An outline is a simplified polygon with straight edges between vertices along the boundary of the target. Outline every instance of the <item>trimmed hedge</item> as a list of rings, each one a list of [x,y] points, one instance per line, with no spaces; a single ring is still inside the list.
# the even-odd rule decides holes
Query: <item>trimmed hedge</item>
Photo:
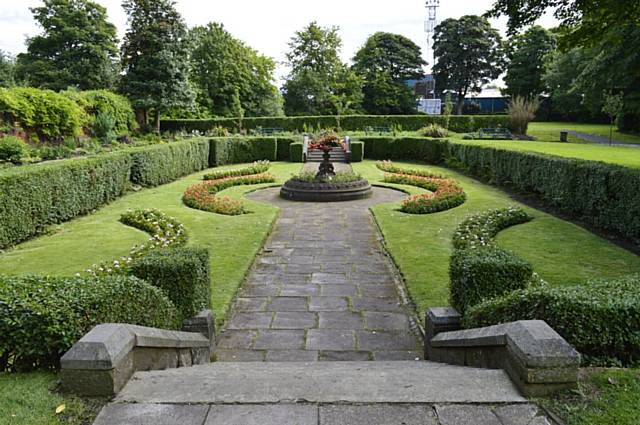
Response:
[[[450,299],[451,305],[463,314],[470,307],[477,304],[486,299],[490,299],[518,289],[526,288],[532,280],[533,268],[529,263],[512,253],[496,247],[486,247],[479,249],[454,250],[450,260]]]
[[[142,279],[163,290],[168,297],[178,309],[180,321],[195,316],[198,312],[210,308],[211,304],[209,254],[206,249],[189,247],[187,248],[176,248],[154,251],[134,261],[130,267],[130,274]]]
[[[129,151],[132,159],[131,174],[131,182],[143,186],[156,186],[173,181],[180,177],[208,168],[210,152],[210,142],[205,139],[192,140],[135,148]]]
[[[211,172],[204,175],[203,178],[205,180],[217,180],[226,178],[231,177],[237,177],[265,173],[269,170],[270,166],[270,162],[265,160],[263,161],[255,161],[252,165],[245,167],[232,169],[220,170],[215,170]]]
[[[277,148],[277,152],[276,157],[278,161],[290,161],[290,145],[299,141],[299,138],[288,138],[276,137]]]
[[[351,154],[350,159],[351,162],[359,162],[363,161],[364,157],[364,142],[359,141],[355,141],[350,143]]]
[[[463,320],[463,325],[468,328],[479,327],[520,320],[540,319],[546,322],[581,353],[586,363],[618,362],[624,364],[637,364],[640,360],[640,275],[636,274],[613,281],[591,281],[584,285],[564,287],[539,287],[516,291],[503,297],[484,302],[469,309]]]
[[[139,279],[129,276],[90,277],[86,278],[60,278],[35,276],[19,277],[0,276],[0,370],[27,370],[39,367],[57,367],[61,355],[94,326],[101,323],[128,323],[160,328],[175,329],[177,325],[177,312],[174,306],[161,290]]]
[[[293,143],[289,145],[289,153],[290,161],[300,163],[304,162],[304,148],[303,143]]]
[[[395,127],[403,130],[414,131],[432,123],[441,125],[445,125],[445,117],[430,115],[347,115],[343,116],[307,116],[285,117],[249,117],[242,120],[243,129],[270,128],[281,128],[286,131],[308,132],[318,128],[322,129],[339,128],[344,131],[362,131],[369,127]],[[167,132],[185,131],[190,132],[196,130],[203,132],[219,127],[237,131],[237,118],[218,118],[220,119],[199,120],[185,119],[179,120],[161,120],[161,132]],[[486,116],[450,116],[449,130],[457,132],[472,132],[483,127],[510,127],[508,115],[490,115]]]
[[[214,138],[210,139],[210,145],[209,166],[218,166],[239,163],[247,163],[255,161],[264,160],[274,161],[277,160],[277,139],[272,137],[262,137],[246,138],[235,137],[233,138]]]
[[[80,215],[88,213],[100,206],[116,199],[124,193],[129,184],[129,174],[131,166],[131,157],[126,153],[117,153],[97,156],[92,158],[65,161],[57,163],[19,167],[0,172],[0,248],[6,248],[43,232],[48,225],[60,223]]]
[[[430,163],[441,163],[447,151],[447,141],[442,139],[431,139],[415,137],[404,137],[400,138],[388,137],[359,137],[358,140],[364,143],[364,158],[378,160],[405,160],[424,161]]]

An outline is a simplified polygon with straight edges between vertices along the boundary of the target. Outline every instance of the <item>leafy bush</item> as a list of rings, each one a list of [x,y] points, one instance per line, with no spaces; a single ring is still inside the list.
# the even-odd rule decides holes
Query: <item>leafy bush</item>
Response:
[[[511,128],[515,134],[526,135],[528,127],[528,125],[535,117],[540,104],[539,100],[536,98],[532,99],[528,99],[524,97],[517,96],[509,101],[508,108]]]
[[[364,157],[364,142],[354,141],[350,143],[350,148],[351,152],[350,159],[351,162],[359,162],[363,161]]]
[[[414,137],[404,137],[400,138],[386,137],[361,137],[358,139],[364,143],[364,158],[368,159],[385,160],[400,160],[423,161],[430,163],[439,163],[443,161],[446,155],[448,141]]]
[[[265,160],[266,161],[256,161],[250,166],[237,169],[223,170],[218,170],[204,175],[204,180],[213,180],[220,179],[228,177],[233,177],[257,174],[264,173],[268,171],[270,167],[270,162]]]
[[[290,153],[290,161],[300,163],[304,162],[304,148],[303,143],[293,143],[289,145]]]
[[[272,137],[258,137],[254,138],[212,138],[210,141],[210,152],[209,165],[213,167],[223,165],[241,163],[245,163],[262,160],[276,161],[277,157],[277,139]]]
[[[120,220],[122,223],[146,232],[151,236],[147,243],[132,247],[128,255],[116,260],[93,265],[87,272],[93,275],[107,275],[115,273],[127,273],[131,262],[153,251],[165,248],[180,246],[184,245],[188,240],[188,235],[183,225],[175,218],[169,216],[157,209],[140,209],[136,210],[129,210],[121,215]]]
[[[195,316],[199,312],[210,307],[211,302],[209,268],[209,254],[206,249],[196,248],[174,248],[170,249],[153,251],[134,261],[130,267],[130,274],[142,279],[163,290],[178,309],[181,320]]]
[[[537,287],[515,291],[502,297],[486,301],[469,309],[464,317],[463,323],[466,328],[479,327],[520,320],[540,319],[546,322],[579,351],[583,354],[583,361],[596,364],[616,362],[628,365],[637,364],[640,360],[640,275],[633,275],[611,281],[592,281],[582,285],[563,287]]]
[[[127,98],[107,90],[96,90],[86,91],[68,90],[61,93],[77,103],[84,111],[88,118],[88,130],[95,129],[95,121],[101,115],[109,115],[113,120],[113,125],[112,130],[116,136],[120,136],[129,134],[137,128],[137,124],[132,106]],[[100,136],[94,132],[88,131],[89,134],[99,138]]]
[[[335,116],[307,116],[285,117],[245,117],[242,124],[244,129],[269,128],[281,128],[286,131],[293,132],[306,132],[310,129],[322,128],[320,129],[340,128],[345,131],[363,131],[368,127],[384,127],[401,128],[407,131],[414,131],[433,123],[444,127],[448,119],[444,116],[422,115],[344,115],[339,117]],[[161,132],[172,132],[197,130],[203,132],[216,127],[221,126],[234,131],[238,131],[238,124],[236,119],[230,118],[219,118],[221,119],[197,120],[162,120],[161,125]],[[509,118],[505,115],[493,115],[489,116],[450,116],[449,130],[457,132],[472,132],[482,127],[509,127]]]
[[[129,173],[131,165],[130,155],[124,153],[116,153],[84,159],[73,160],[52,164],[22,166],[0,172],[0,248],[5,248],[41,233],[45,230],[48,225],[59,223],[89,212],[121,196],[129,185]]]
[[[0,276],[0,332],[3,336],[0,340],[0,370],[26,370],[38,367],[57,367],[61,355],[94,326],[101,323],[127,323],[160,328],[175,329],[177,314],[175,307],[161,290],[135,277],[120,276],[77,278],[61,278],[33,276],[23,277]]]
[[[450,301],[452,306],[464,314],[468,308],[479,303],[484,300],[493,298],[527,286],[531,283],[533,274],[532,266],[528,262],[509,252],[493,246],[480,249],[472,249],[454,250],[450,262]]]
[[[131,181],[142,186],[156,186],[173,181],[180,177],[199,171],[208,167],[210,142],[204,139],[196,139],[184,141],[136,148],[129,150],[133,162],[131,169]]]
[[[418,133],[422,136],[436,138],[444,138],[448,136],[448,131],[443,127],[437,124],[433,123],[418,130]]]
[[[276,159],[279,161],[290,161],[290,145],[299,141],[300,138],[289,138],[277,136],[279,137],[276,137],[277,151]]]
[[[0,120],[12,124],[16,123],[28,133],[34,133],[42,140],[48,140],[54,138],[66,136],[74,136],[82,134],[82,128],[86,123],[87,117],[83,110],[74,102],[62,94],[47,90],[23,87],[9,88],[0,88]]]
[[[100,112],[94,119],[92,125],[92,134],[104,145],[111,143],[112,141],[116,139],[116,134],[114,130],[116,125],[116,121],[111,114],[104,112]]]
[[[446,178],[440,174],[436,174],[426,169],[416,169],[407,167],[403,167],[395,165],[392,161],[387,160],[383,161],[376,161],[376,167],[381,170],[389,173],[400,174],[433,178]]]
[[[183,193],[183,201],[188,207],[210,212],[227,215],[240,215],[248,212],[245,208],[243,202],[239,200],[232,199],[226,196],[222,197],[216,196],[217,192],[221,191],[227,188],[240,185],[249,185],[275,182],[275,177],[267,172],[262,174],[226,178],[215,180],[208,180],[191,186]]]
[[[500,231],[515,225],[525,223],[533,219],[523,209],[513,206],[501,209],[491,210],[478,214],[472,215],[464,219],[458,226],[453,236],[452,244],[455,249],[470,249],[479,248],[492,245],[493,239]]]
[[[19,138],[12,136],[6,136],[4,137],[0,137],[0,162],[4,161],[16,164],[21,164],[24,157],[28,156],[29,148],[27,144]]]

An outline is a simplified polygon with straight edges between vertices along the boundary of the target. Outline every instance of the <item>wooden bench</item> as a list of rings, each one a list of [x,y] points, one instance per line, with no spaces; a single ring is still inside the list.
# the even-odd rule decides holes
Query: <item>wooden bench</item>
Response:
[[[494,140],[499,139],[508,140],[512,140],[513,137],[511,132],[506,128],[481,128],[478,133],[477,136],[478,139],[483,139]]]
[[[271,136],[275,134],[284,133],[284,129],[282,128],[264,128],[258,127],[256,130],[257,133],[261,135],[267,136]]]
[[[385,126],[368,126],[364,128],[365,134],[376,133],[380,134],[385,133],[392,133],[393,131],[391,127]]]

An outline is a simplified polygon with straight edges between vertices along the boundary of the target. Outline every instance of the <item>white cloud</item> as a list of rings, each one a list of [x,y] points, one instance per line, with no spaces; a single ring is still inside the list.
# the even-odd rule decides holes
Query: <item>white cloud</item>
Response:
[[[294,32],[314,20],[325,26],[336,25],[340,27],[340,34],[343,40],[342,58],[348,62],[368,36],[378,31],[385,31],[404,34],[426,50],[426,37],[424,31],[424,22],[426,15],[424,0],[327,0],[323,1],[281,0],[264,1],[250,0],[223,1],[219,0],[176,0],[177,7],[189,26],[202,25],[212,21],[223,23],[232,34],[260,52],[274,58],[280,63],[284,61],[288,43]],[[33,20],[29,7],[40,5],[40,0],[0,0],[0,48],[15,54],[25,50],[24,43],[26,35],[38,34],[38,28]],[[439,20],[468,14],[481,14],[491,7],[493,0],[442,0],[438,13]],[[121,7],[121,0],[95,0],[107,8],[110,21],[117,25],[121,38],[126,28],[126,16]],[[555,25],[555,19],[546,15],[540,22],[545,26]],[[506,19],[491,21],[504,34]],[[280,65],[277,73],[280,78],[286,73],[286,67]]]

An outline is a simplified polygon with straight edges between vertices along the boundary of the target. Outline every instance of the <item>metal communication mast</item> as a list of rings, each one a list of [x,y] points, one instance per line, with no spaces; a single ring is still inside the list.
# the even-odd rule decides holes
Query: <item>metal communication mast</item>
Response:
[[[440,0],[426,0],[427,15],[427,19],[425,22],[425,31],[427,34],[427,59],[429,67],[432,69],[435,59],[433,53],[433,41],[434,29],[436,25],[437,19],[436,15],[437,9],[440,4]]]

